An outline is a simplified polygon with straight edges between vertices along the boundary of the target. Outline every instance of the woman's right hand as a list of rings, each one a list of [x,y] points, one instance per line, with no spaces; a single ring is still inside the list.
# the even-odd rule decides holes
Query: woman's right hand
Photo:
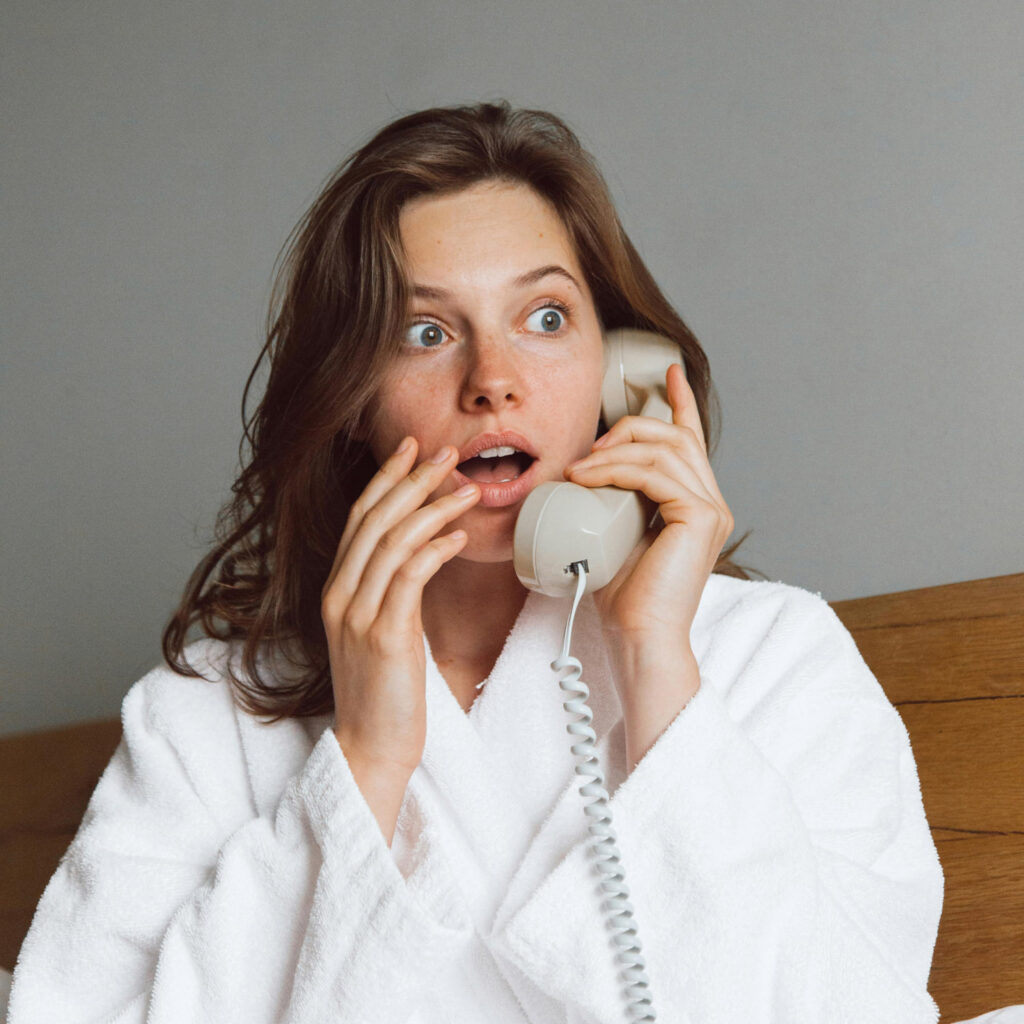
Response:
[[[468,538],[463,530],[436,537],[439,531],[469,509],[481,496],[475,484],[423,504],[456,465],[457,450],[449,446],[415,466],[418,447],[414,438],[408,437],[383,465],[351,508],[330,574],[322,590],[321,613],[327,639],[335,706],[334,732],[349,763],[402,781],[402,790],[421,759],[426,736],[425,665],[421,609],[424,586],[445,562],[462,550]]]

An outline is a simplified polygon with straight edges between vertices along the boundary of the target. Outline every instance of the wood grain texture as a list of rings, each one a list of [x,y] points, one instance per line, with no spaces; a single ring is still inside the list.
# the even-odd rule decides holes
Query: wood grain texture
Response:
[[[903,704],[898,709],[909,733],[917,764],[926,811],[932,828],[959,832],[1024,833],[1024,697]]]
[[[975,697],[1024,696],[1024,660],[1021,653],[1024,640],[1024,573],[839,602],[832,606],[854,637],[865,660],[879,678],[890,700],[897,706],[907,701],[959,700]]]
[[[833,608],[853,635],[864,658],[903,718],[914,750],[925,808],[945,876],[945,899],[929,986],[942,1012],[942,1024],[966,1019],[1003,1006],[1024,1003],[1024,573],[835,603]]]
[[[1002,835],[962,835],[936,843],[945,876],[945,896],[942,920],[931,973],[930,990],[942,1010],[942,1024],[966,1020],[999,1007],[1024,1003],[1024,834]]]

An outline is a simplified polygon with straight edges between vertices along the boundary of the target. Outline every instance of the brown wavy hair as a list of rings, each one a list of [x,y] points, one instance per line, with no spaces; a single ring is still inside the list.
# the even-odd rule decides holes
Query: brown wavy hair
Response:
[[[408,309],[408,289],[398,224],[401,207],[413,197],[453,192],[487,179],[527,184],[555,207],[568,230],[604,329],[633,326],[666,335],[678,343],[711,450],[719,429],[718,405],[703,347],[660,291],[623,229],[597,165],[565,122],[547,112],[515,109],[503,102],[423,110],[388,124],[336,170],[290,236],[279,259],[267,324],[267,340],[246,383],[242,404],[244,433],[240,448],[241,471],[217,520],[215,545],[194,570],[161,639],[165,660],[181,675],[199,676],[186,657],[187,636],[194,625],[209,637],[241,642],[240,659],[228,667],[237,698],[248,711],[276,719],[327,714],[334,708],[320,598],[350,507],[378,468],[367,446],[357,438],[383,374],[400,345]],[[744,537],[721,553],[714,572],[750,578],[731,558]],[[246,411],[254,383],[265,365],[269,372],[262,399],[250,416]]]

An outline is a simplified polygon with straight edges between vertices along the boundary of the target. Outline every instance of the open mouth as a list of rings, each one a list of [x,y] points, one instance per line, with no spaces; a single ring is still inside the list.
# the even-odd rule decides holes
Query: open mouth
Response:
[[[512,447],[503,446],[489,449],[457,465],[457,470],[469,479],[481,484],[505,483],[516,479],[530,468],[535,460],[533,456]]]

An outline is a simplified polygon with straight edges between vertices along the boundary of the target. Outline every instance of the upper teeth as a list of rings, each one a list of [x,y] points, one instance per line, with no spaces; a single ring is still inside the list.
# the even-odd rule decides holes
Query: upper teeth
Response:
[[[518,449],[508,446],[498,446],[480,451],[477,457],[484,458],[493,458],[512,455],[516,453]]]

